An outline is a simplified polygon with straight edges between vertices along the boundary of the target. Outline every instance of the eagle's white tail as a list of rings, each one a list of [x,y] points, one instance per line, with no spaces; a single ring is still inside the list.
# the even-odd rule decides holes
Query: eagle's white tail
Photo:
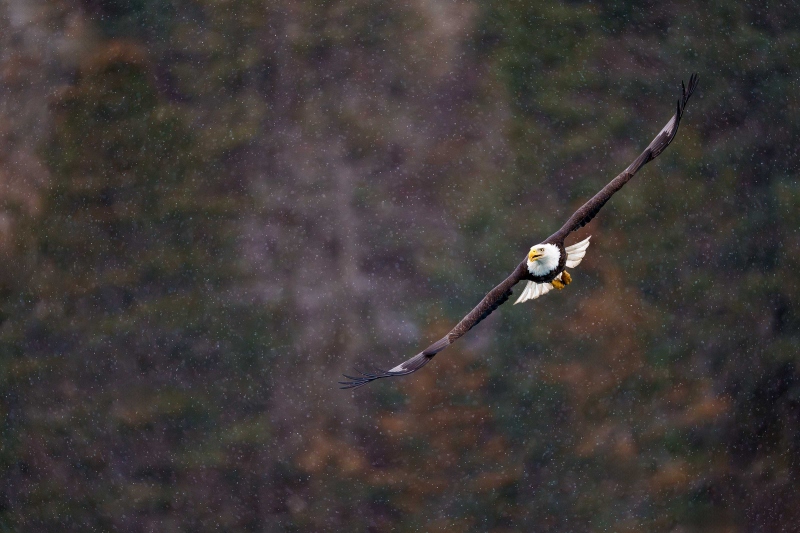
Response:
[[[532,281],[527,281],[527,285],[523,290],[519,298],[515,301],[515,305],[524,302],[528,300],[535,299],[553,289],[552,283],[536,283]],[[561,274],[557,277],[560,278]]]
[[[566,268],[573,268],[578,266],[582,260],[590,243],[591,236],[588,236],[585,240],[565,248],[567,255]]]

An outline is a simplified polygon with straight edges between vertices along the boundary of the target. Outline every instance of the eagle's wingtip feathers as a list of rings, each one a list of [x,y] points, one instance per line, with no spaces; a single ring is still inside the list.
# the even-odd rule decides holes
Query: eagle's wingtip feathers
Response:
[[[354,371],[362,375],[360,376],[352,376],[343,374],[343,378],[344,377],[351,381],[341,381],[337,382],[342,386],[339,388],[344,389],[357,388],[362,386],[378,378],[375,374],[366,373],[354,367]]]
[[[413,370],[395,371],[391,370],[387,371],[378,368],[374,368],[372,372],[370,373],[355,369],[354,370],[362,376],[351,376],[343,374],[344,377],[351,381],[341,381],[337,382],[341,385],[340,389],[353,389],[361,387],[371,382],[379,379],[406,375],[413,372]]]
[[[682,93],[681,97],[678,101],[677,112],[678,119],[681,118],[684,110],[697,85],[698,79],[697,73],[692,73],[687,86],[682,80],[681,83]]]
[[[693,93],[697,85],[699,77],[697,73],[692,73],[688,84],[688,88],[682,84],[683,88],[683,99],[684,107]]]

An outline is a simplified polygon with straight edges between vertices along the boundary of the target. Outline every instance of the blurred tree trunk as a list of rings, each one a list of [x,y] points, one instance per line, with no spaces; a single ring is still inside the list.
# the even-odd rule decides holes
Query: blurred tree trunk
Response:
[[[30,211],[38,207],[41,188],[49,182],[49,172],[37,152],[40,140],[46,136],[53,122],[48,102],[57,87],[65,82],[72,71],[96,42],[91,27],[80,9],[67,7],[43,0],[1,0],[0,5],[0,194],[4,207],[21,206]],[[6,216],[0,228],[6,239],[10,219]]]

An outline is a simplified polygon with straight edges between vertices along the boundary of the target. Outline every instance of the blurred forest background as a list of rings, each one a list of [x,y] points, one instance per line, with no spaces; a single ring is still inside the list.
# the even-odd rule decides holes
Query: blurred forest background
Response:
[[[81,0],[0,0],[0,531],[582,531],[768,532],[800,529],[800,206],[800,11],[792,2],[715,0],[699,8],[687,2],[460,0]],[[337,389],[339,375],[357,366],[394,366],[442,335],[581,204],[633,160],[673,114],[680,83],[698,71],[701,82],[675,141],[569,242],[591,235],[593,243],[570,288],[525,305],[503,307],[418,374],[351,392]]]

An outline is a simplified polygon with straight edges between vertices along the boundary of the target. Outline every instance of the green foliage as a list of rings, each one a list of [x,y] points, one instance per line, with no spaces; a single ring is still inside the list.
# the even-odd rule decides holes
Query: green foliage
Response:
[[[200,151],[180,110],[160,100],[139,49],[117,44],[85,66],[78,81],[56,99],[54,132],[45,150],[54,180],[38,214],[19,226],[18,272],[23,275],[7,291],[2,374],[9,416],[4,437],[3,468],[17,476],[24,491],[16,493],[4,512],[8,523],[21,527],[36,523],[46,528],[118,528],[125,512],[149,512],[167,509],[176,503],[173,484],[188,484],[198,460],[185,463],[183,457],[203,456],[203,468],[219,463],[223,472],[231,450],[258,446],[269,433],[264,421],[246,414],[222,421],[222,407],[232,402],[245,405],[257,399],[247,390],[265,386],[257,370],[268,359],[261,356],[269,341],[251,333],[267,326],[266,317],[228,298],[232,279],[243,279],[235,261],[234,209],[247,202],[207,169],[213,161]],[[65,495],[59,478],[82,489]],[[111,473],[122,469],[130,482],[118,483]],[[151,441],[161,442],[163,452],[148,451]]]

